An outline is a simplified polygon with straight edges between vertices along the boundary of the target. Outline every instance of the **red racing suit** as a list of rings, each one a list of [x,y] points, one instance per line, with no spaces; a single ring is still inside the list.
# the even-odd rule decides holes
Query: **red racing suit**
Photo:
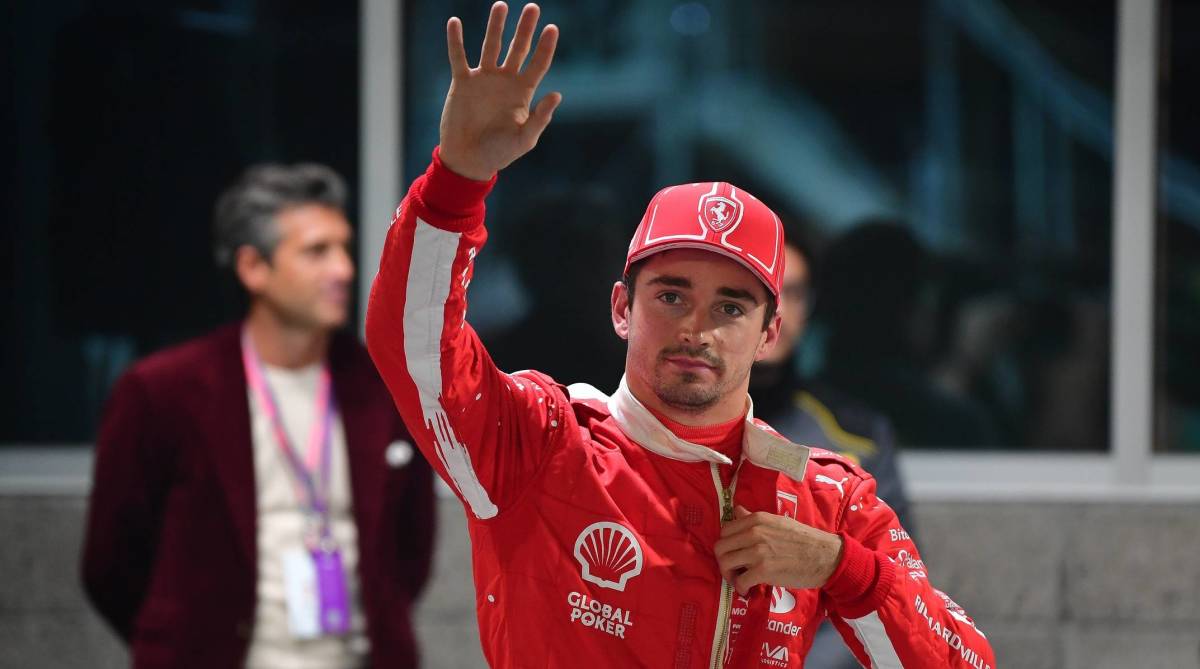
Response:
[[[800,667],[820,621],[828,615],[864,666],[887,668],[995,667],[991,646],[960,607],[929,583],[919,552],[886,503],[876,497],[874,479],[850,462],[832,453],[793,444],[747,414],[741,459],[729,487],[723,486],[718,467],[734,466],[724,454],[676,437],[622,385],[611,398],[588,386],[565,387],[538,372],[500,372],[464,317],[474,260],[486,240],[484,199],[494,183],[466,180],[441,165],[435,149],[432,165],[414,184],[396,212],[370,298],[366,328],[369,349],[421,451],[462,500],[469,518],[478,620],[484,654],[492,667]],[[723,519],[733,505],[785,515],[845,538],[842,560],[825,588],[800,590],[760,586],[743,598],[722,580],[713,551]]]

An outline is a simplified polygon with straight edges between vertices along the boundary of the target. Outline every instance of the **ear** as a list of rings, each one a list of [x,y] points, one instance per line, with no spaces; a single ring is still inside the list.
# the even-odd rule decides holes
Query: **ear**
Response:
[[[763,360],[775,347],[780,338],[782,316],[777,312],[773,317],[767,328],[762,332],[760,343],[756,352],[755,361]]]
[[[630,326],[629,322],[630,310],[629,294],[624,282],[616,281],[613,287],[611,298],[611,316],[614,329],[617,335],[623,339],[628,339]]]
[[[267,260],[261,255],[257,249],[249,245],[240,246],[235,255],[235,270],[239,280],[250,295],[255,296],[265,291],[270,278],[272,268]]]

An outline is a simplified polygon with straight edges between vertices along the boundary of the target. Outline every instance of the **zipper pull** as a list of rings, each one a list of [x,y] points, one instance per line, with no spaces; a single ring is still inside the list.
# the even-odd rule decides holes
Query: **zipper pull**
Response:
[[[722,491],[723,506],[722,511],[722,522],[728,522],[734,520],[733,503],[733,495],[731,487],[724,487]]]

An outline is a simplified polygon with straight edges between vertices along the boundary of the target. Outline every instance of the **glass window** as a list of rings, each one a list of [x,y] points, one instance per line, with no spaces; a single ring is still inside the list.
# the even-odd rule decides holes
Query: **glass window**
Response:
[[[5,280],[5,324],[0,352],[4,374],[0,444],[89,442],[110,384],[132,360],[238,316],[238,290],[212,265],[210,215],[217,195],[250,162],[312,160],[330,164],[348,179],[351,193],[357,191],[358,97],[358,16],[356,3],[324,1],[299,4],[248,0],[80,1],[18,4],[6,11],[4,88],[14,94],[4,120],[14,147],[0,243],[12,281]]]
[[[752,191],[815,239],[818,258],[814,312],[796,364],[804,374],[823,379],[891,416],[904,447],[1107,450],[1115,11],[1112,3],[1030,0],[883,2],[873,0],[644,2],[542,2],[544,18],[562,27],[559,54],[543,92],[562,90],[566,99],[536,150],[507,170],[489,204],[492,243],[477,267],[470,317],[503,367],[544,369],[564,382],[587,381],[611,391],[620,375],[623,347],[607,323],[607,294],[620,269],[621,252],[651,195],[665,184],[724,179]],[[463,17],[469,53],[477,54],[487,14],[486,3],[420,1],[406,4],[405,174],[419,174],[437,140],[438,119],[448,80],[443,25],[451,13]],[[540,245],[547,229],[561,233]]]
[[[1195,120],[1200,117],[1200,99],[1195,86],[1200,77],[1200,2],[1193,0],[1166,0],[1161,4],[1160,25],[1161,55],[1159,97],[1159,171],[1157,355],[1157,450],[1200,452],[1200,356],[1196,353],[1200,338],[1200,131]]]

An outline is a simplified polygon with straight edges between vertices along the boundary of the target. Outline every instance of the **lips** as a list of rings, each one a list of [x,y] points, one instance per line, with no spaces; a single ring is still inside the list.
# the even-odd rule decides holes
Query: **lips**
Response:
[[[326,289],[322,291],[322,298],[327,301],[341,305],[347,303],[349,299],[349,290],[345,287],[339,286]]]
[[[667,357],[666,361],[680,367],[691,370],[715,370],[714,366],[700,360],[690,358],[676,357]]]

